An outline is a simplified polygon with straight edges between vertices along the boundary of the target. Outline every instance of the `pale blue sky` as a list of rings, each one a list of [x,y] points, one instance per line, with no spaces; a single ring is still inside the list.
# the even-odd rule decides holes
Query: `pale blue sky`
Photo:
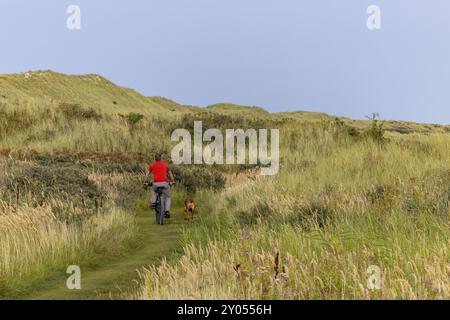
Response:
[[[307,0],[114,0],[39,0],[0,0],[0,74],[42,69],[49,69],[66,73],[98,73],[121,85],[134,88],[145,95],[162,95],[184,104],[205,105],[224,101],[250,105],[258,105],[272,111],[305,110],[321,111],[354,118],[362,118],[372,112],[379,112],[383,119],[398,119],[450,124],[450,1],[446,0]],[[82,31],[69,31],[66,27],[66,7],[71,4],[80,5],[82,12]],[[366,28],[366,10],[369,4],[380,5],[382,12],[382,30],[373,32]]]

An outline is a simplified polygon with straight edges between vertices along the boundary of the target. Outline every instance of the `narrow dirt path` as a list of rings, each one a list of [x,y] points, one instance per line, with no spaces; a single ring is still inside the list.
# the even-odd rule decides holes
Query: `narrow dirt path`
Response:
[[[66,286],[67,274],[62,275],[56,279],[50,281],[33,292],[29,292],[28,299],[67,299],[71,300],[82,299],[98,299],[123,298],[123,294],[138,287],[139,276],[138,271],[146,266],[159,263],[163,257],[175,258],[180,251],[179,232],[183,222],[181,204],[175,204],[170,219],[165,221],[163,226],[155,224],[154,211],[143,205],[137,208],[136,222],[139,232],[140,246],[120,256],[102,260],[96,262],[97,267],[84,272],[81,267],[81,290],[69,290]]]

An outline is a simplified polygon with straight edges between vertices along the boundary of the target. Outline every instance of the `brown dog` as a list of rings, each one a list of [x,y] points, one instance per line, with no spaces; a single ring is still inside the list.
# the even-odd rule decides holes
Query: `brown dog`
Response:
[[[189,220],[191,223],[194,218],[194,216],[196,209],[196,205],[193,199],[187,199],[185,200],[184,213],[184,218],[185,220]]]

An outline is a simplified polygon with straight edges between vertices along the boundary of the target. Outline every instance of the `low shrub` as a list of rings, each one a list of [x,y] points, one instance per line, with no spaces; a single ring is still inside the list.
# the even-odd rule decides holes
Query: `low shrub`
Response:
[[[210,189],[218,191],[224,188],[226,180],[222,173],[210,167],[206,166],[185,166],[176,166],[172,168],[173,173],[176,181],[185,189],[189,192],[194,192],[199,189]]]
[[[70,120],[94,120],[98,121],[102,118],[101,114],[96,111],[95,109],[91,108],[85,108],[78,104],[63,102],[59,104],[59,108],[66,118]]]
[[[129,125],[133,127],[134,126],[144,118],[144,115],[137,113],[132,112],[127,115],[125,115],[119,114],[119,118],[120,117],[126,121]]]
[[[381,121],[379,121],[379,116],[377,113],[373,113],[371,117],[367,117],[371,122],[371,124],[368,129],[364,130],[363,136],[374,141],[378,143],[383,143],[386,139],[384,135],[385,134],[384,123]]]

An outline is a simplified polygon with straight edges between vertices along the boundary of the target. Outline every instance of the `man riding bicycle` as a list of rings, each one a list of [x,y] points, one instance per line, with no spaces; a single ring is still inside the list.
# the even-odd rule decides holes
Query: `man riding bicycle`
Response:
[[[146,177],[148,182],[151,173],[153,176],[153,183],[151,191],[151,198],[152,208],[156,208],[156,192],[155,192],[158,187],[164,187],[165,203],[165,210],[164,214],[165,218],[170,218],[171,198],[171,184],[173,185],[175,183],[174,178],[170,169],[161,159],[161,154],[155,154],[155,162],[152,163],[149,168]]]

